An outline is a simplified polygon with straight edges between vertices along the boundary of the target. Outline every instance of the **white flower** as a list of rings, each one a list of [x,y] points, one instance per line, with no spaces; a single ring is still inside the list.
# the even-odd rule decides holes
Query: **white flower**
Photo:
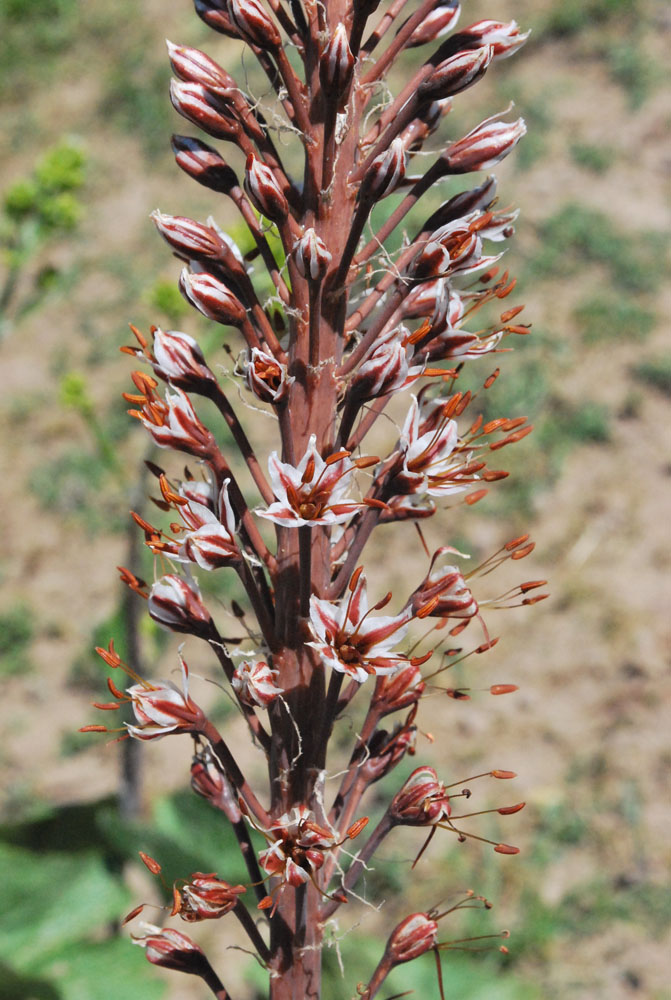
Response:
[[[296,467],[280,461],[276,451],[271,454],[268,465],[272,488],[277,501],[264,510],[257,510],[258,515],[283,526],[292,527],[315,524],[330,525],[345,522],[360,507],[361,503],[346,499],[347,484],[345,480],[356,467],[346,455],[330,463],[323,461],[316,448],[316,435],[311,435],[305,454]]]
[[[310,603],[310,627],[315,640],[307,644],[319,652],[324,663],[337,671],[345,673],[361,684],[372,674],[386,674],[394,672],[408,658],[391,649],[397,642],[404,638],[412,612],[408,610],[397,616],[385,616],[369,617],[365,575],[361,571],[352,591],[338,603],[312,597]]]

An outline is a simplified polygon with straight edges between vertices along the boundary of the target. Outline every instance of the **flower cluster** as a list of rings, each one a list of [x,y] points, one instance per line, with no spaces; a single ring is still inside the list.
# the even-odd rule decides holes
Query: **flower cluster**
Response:
[[[507,300],[516,284],[500,262],[518,214],[499,205],[493,175],[471,186],[463,176],[492,167],[509,154],[527,130],[524,121],[495,114],[449,141],[442,123],[462,94],[519,49],[528,36],[513,22],[483,20],[458,28],[458,0],[421,0],[409,14],[402,3],[344,0],[339,5],[257,0],[195,0],[199,18],[234,48],[249,47],[268,81],[268,93],[252,97],[209,53],[169,42],[172,105],[181,118],[217,143],[216,148],[193,134],[172,137],[176,163],[195,182],[229,200],[249,234],[238,244],[210,217],[203,221],[155,211],[152,223],[179,262],[175,282],[193,312],[222,329],[230,367],[208,358],[192,333],[154,327],[124,351],[143,364],[125,397],[154,444],[173,452],[164,469],[148,461],[160,491],[151,517],[143,507],[132,514],[154,559],[153,583],[124,568],[121,579],[146,602],[152,620],[185,641],[201,639],[239,716],[219,732],[205,698],[193,701],[183,659],[181,685],[147,682],[122,661],[112,646],[100,653],[110,670],[124,669],[134,683],[123,692],[108,678],[113,702],[96,704],[104,712],[130,708],[135,718],[116,728],[83,727],[146,741],[187,733],[195,743],[191,787],[213,807],[239,845],[249,879],[237,886],[201,871],[175,883],[172,915],[194,923],[235,914],[269,975],[271,1000],[318,993],[325,921],[350,897],[380,843],[400,825],[425,829],[428,841],[438,829],[491,844],[500,855],[518,851],[462,827],[469,787],[441,781],[433,767],[422,762],[393,796],[376,827],[353,857],[346,848],[368,822],[355,819],[371,786],[422,746],[418,718],[424,694],[439,691],[449,712],[466,711],[474,687],[437,687],[437,677],[494,647],[482,611],[537,603],[544,580],[528,580],[493,598],[479,582],[501,563],[530,556],[534,544],[521,534],[470,571],[452,545],[433,543],[424,526],[448,506],[476,504],[507,471],[487,463],[532,431],[523,415],[485,419],[481,396],[500,375],[493,359],[530,330]],[[393,966],[458,945],[439,940],[438,921],[451,910],[397,914],[382,957],[360,995],[372,1000]],[[152,963],[198,975],[217,997],[229,995],[198,946],[177,931],[152,929],[138,940]],[[370,605],[364,551],[376,529],[388,534],[403,592],[398,604],[390,591]],[[269,779],[265,795],[244,775],[250,755],[240,752],[240,727],[246,727]],[[446,178],[454,192],[421,221],[422,197]],[[267,434],[243,424],[239,402],[262,415]],[[456,647],[455,640],[477,619],[485,640]],[[402,54],[414,49],[421,57],[402,80],[394,73]],[[477,391],[463,387],[463,366],[480,369]],[[516,684],[490,682],[482,689],[496,695],[513,693]],[[256,450],[257,438],[267,445],[271,429],[277,433],[267,461]],[[406,520],[415,555],[397,548]],[[334,763],[349,732],[356,734],[347,758]],[[502,817],[520,811],[519,803],[492,810]],[[489,770],[493,778],[511,778],[511,771]],[[221,570],[223,587],[210,583]]]

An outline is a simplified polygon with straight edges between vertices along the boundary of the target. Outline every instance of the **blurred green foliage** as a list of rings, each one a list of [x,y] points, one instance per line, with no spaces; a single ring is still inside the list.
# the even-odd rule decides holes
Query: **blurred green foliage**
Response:
[[[614,288],[608,296],[589,298],[581,303],[574,311],[573,315],[582,339],[587,344],[596,344],[606,341],[626,341],[632,343],[638,343],[645,339],[654,327],[656,317],[653,312],[640,306],[636,300],[618,296]]]
[[[22,290],[19,278],[35,264],[44,246],[73,232],[83,216],[83,206],[78,194],[85,180],[86,155],[79,147],[66,141],[43,154],[30,175],[14,182],[3,195],[0,219],[0,251],[7,269],[0,290],[0,336],[27,312],[41,305],[49,292],[67,284],[67,275],[48,262],[42,261]]]
[[[671,396],[671,352],[643,360],[632,369],[636,378],[664,394]]]
[[[16,604],[0,614],[0,676],[4,677],[27,672],[31,668],[28,650],[35,633],[35,625],[33,616],[29,607],[24,604]]]
[[[606,172],[611,165],[616,161],[617,155],[615,151],[609,147],[596,145],[582,142],[577,142],[570,145],[570,153],[575,163],[594,173],[598,174]]]

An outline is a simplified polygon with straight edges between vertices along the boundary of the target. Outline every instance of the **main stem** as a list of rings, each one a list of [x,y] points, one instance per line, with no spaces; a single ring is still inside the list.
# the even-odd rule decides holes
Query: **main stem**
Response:
[[[297,464],[304,454],[311,434],[315,434],[318,451],[325,457],[335,449],[338,390],[335,374],[343,356],[347,295],[346,287],[334,289],[332,280],[344,252],[354,215],[354,193],[348,186],[348,168],[356,162],[361,98],[353,87],[349,111],[351,128],[337,150],[335,170],[323,156],[326,143],[333,151],[333,117],[323,95],[306,102],[309,121],[304,149],[306,157],[303,228],[311,227],[332,253],[332,272],[326,275],[318,294],[297,271],[290,257],[288,261],[292,292],[291,339],[288,362],[289,373],[293,378],[285,411],[292,416],[281,421],[283,460]],[[305,644],[310,595],[325,596],[331,582],[330,529],[316,526],[304,532],[294,529],[277,528],[276,633],[283,650],[274,659],[285,695],[284,704],[273,713],[273,749],[270,765],[272,816],[277,816],[302,803],[314,812],[318,822],[324,819],[314,786],[326,760],[326,743],[330,734],[324,669]],[[317,886],[309,882],[299,888],[283,886],[271,924],[270,1000],[317,1000],[321,995],[321,968],[323,929],[319,913],[323,899]],[[306,59],[307,93],[317,96],[320,90],[316,43],[312,56]],[[347,15],[347,0],[331,0],[326,11],[331,31]]]

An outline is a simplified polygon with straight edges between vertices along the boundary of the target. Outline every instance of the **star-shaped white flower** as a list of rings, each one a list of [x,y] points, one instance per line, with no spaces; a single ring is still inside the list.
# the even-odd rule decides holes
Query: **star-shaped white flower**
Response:
[[[265,510],[258,510],[257,514],[283,526],[294,527],[305,525],[332,525],[347,521],[362,504],[346,498],[348,478],[355,466],[346,454],[332,461],[324,461],[316,448],[316,435],[311,435],[305,454],[298,465],[294,466],[280,461],[276,452],[272,453],[269,460],[269,473],[274,494],[277,500]]]

